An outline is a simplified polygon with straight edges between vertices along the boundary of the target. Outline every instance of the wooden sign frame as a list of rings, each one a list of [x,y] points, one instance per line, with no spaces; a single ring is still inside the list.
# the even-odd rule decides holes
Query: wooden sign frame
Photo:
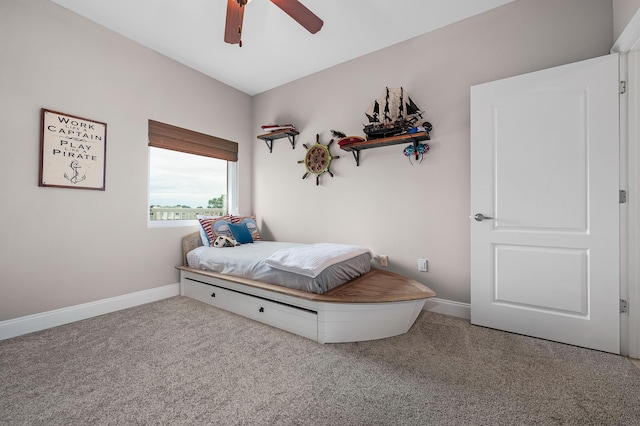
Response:
[[[41,126],[39,186],[97,190],[105,191],[106,147],[107,124],[102,122],[41,108]]]

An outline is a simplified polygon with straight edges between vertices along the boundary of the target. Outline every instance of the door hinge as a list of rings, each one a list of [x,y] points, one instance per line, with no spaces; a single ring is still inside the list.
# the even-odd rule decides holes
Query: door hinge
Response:
[[[619,193],[619,203],[622,204],[627,202],[627,191],[625,190],[620,190]]]
[[[626,93],[626,81],[620,81],[619,84],[619,93],[622,94]]]
[[[626,300],[620,299],[620,313],[627,313],[629,312],[628,303]]]

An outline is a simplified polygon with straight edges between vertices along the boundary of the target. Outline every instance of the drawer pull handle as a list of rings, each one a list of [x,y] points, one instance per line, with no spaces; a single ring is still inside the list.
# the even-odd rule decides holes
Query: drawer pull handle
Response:
[[[211,292],[211,297],[214,298],[216,297],[216,295],[214,291],[212,294]]]
[[[260,307],[259,310],[260,313],[263,313],[264,311],[264,307]]]

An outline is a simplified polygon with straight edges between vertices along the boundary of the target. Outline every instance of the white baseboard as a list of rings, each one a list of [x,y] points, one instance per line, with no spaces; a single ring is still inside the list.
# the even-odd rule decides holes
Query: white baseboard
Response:
[[[423,310],[442,314],[466,319],[470,319],[471,315],[470,309],[470,304],[442,299],[436,298],[431,298],[426,301]]]
[[[6,339],[33,332],[77,321],[144,304],[179,295],[179,284],[176,283],[156,288],[73,306],[4,321],[0,322],[0,340]]]
[[[0,322],[0,340],[6,339],[46,329],[97,316],[179,295],[179,283],[160,287],[69,307],[8,320]],[[470,319],[470,304],[435,298],[429,298],[425,304],[422,310],[468,319]]]

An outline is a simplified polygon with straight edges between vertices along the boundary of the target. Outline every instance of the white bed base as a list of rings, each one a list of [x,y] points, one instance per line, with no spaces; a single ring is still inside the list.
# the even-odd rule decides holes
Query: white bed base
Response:
[[[234,278],[208,272],[199,272],[190,268],[180,267],[180,294],[243,316],[322,343],[352,342],[379,339],[399,335],[407,332],[413,324],[422,309],[427,298],[436,295],[426,293],[423,299],[367,303],[360,302],[354,303],[322,300],[322,295],[313,295],[309,297],[300,297],[282,293],[236,281]]]

